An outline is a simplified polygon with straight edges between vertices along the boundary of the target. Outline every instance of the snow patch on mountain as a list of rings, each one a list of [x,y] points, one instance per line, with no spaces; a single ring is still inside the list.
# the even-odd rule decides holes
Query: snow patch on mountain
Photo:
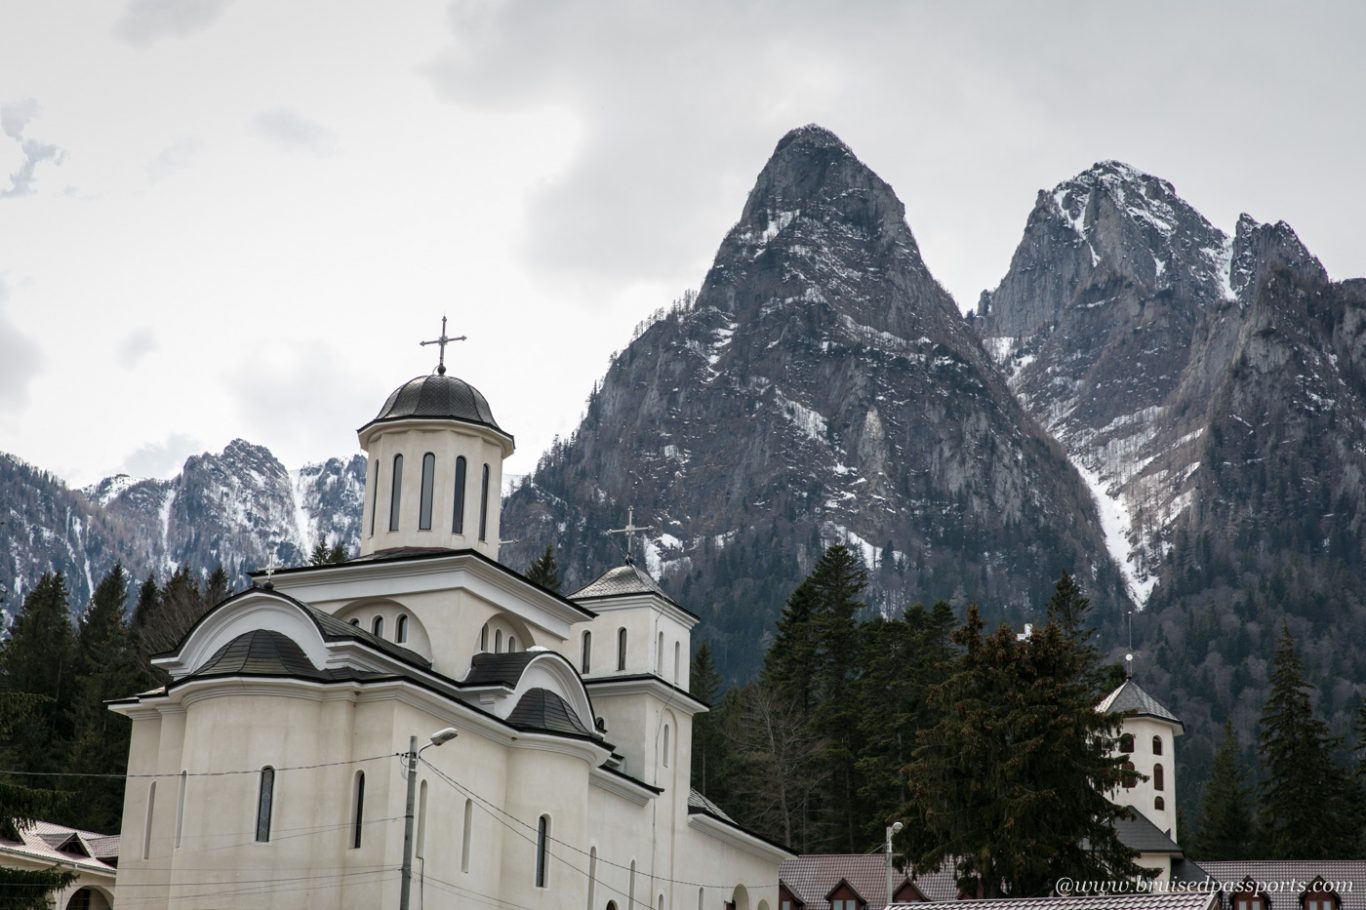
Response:
[[[1139,609],[1143,607],[1156,584],[1157,578],[1141,568],[1135,554],[1131,554],[1127,534],[1134,521],[1117,485],[1109,487],[1098,472],[1090,468],[1079,458],[1071,455],[1071,460],[1089,489],[1097,507],[1108,551],[1123,573],[1126,588]]]

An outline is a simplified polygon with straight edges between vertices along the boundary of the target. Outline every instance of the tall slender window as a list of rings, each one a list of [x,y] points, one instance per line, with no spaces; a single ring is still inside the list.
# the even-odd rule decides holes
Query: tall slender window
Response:
[[[398,618],[396,625],[396,633],[395,642],[404,644],[407,640],[409,618],[406,614],[402,614]]]
[[[428,781],[423,780],[420,785],[418,804],[418,821],[416,838],[415,855],[419,858],[425,857],[425,842],[427,822]]]
[[[146,809],[142,854],[143,861],[150,857],[150,846],[155,803],[156,787],[156,782],[152,781],[149,786]]]
[[[464,807],[461,864],[462,873],[468,873],[470,866],[472,823],[472,812],[473,808],[471,799],[466,799]]]
[[[430,530],[432,526],[433,488],[434,481],[435,459],[434,454],[429,452],[423,455],[422,468],[419,525],[419,530]]]
[[[517,641],[515,636],[510,635],[508,641],[508,653],[515,653],[517,649]]]
[[[480,639],[480,643],[479,647],[481,652],[488,652],[488,627],[487,623],[481,628]]]
[[[591,654],[592,638],[591,631],[585,630],[582,635],[582,648],[581,671],[583,675],[589,674],[591,667]]]
[[[355,780],[354,807],[351,844],[352,848],[359,848],[362,844],[362,836],[364,813],[365,783],[365,775],[363,771],[358,771]]]
[[[1160,791],[1164,790],[1164,773],[1162,764],[1155,764],[1153,774],[1153,786],[1155,790]]]
[[[384,629],[384,621],[382,616],[374,616],[372,623],[372,634],[378,637],[383,637]]]
[[[488,464],[484,464],[482,474],[480,513],[479,540],[485,542],[487,534],[488,500],[489,495],[490,469]]]
[[[618,633],[618,650],[617,671],[623,671],[626,669],[626,659],[627,631],[625,627],[620,627]]]
[[[494,643],[494,653],[502,653],[502,634],[501,630],[495,630]]]
[[[636,868],[636,862],[633,858],[630,863],[628,885],[628,895],[627,906],[631,908],[635,908],[635,890]]]
[[[271,820],[273,805],[273,787],[275,772],[271,766],[265,766],[260,772],[255,841],[260,842],[270,842]]]
[[[663,766],[666,768],[670,766],[670,727],[666,724],[663,729],[663,756],[662,754]]]
[[[175,847],[179,848],[181,845],[187,784],[187,771],[183,770],[180,774],[177,808],[175,842]]]
[[[661,630],[658,635],[656,663],[656,674],[662,678],[664,674],[664,656],[665,646],[664,634]]]
[[[681,661],[681,642],[675,642],[674,655],[673,678],[673,684],[676,686],[680,685]]]
[[[588,910],[594,910],[595,905],[595,901],[597,862],[597,848],[594,846],[590,848],[589,858],[588,883],[588,895],[587,906]]]
[[[395,532],[399,530],[403,459],[402,453],[393,458],[393,477],[391,483],[391,497],[389,517],[389,532]]]
[[[378,507],[379,486],[380,478],[380,471],[377,459],[372,459],[370,470],[373,478],[371,486],[372,494],[370,523],[369,530],[369,536],[373,537],[375,530],[375,524]]]
[[[1163,755],[1162,738],[1158,735],[1154,735],[1152,738],[1152,751],[1154,755]]]
[[[548,815],[543,815],[539,818],[537,832],[535,885],[539,888],[547,887],[549,854],[548,847],[550,820]]]
[[[454,491],[453,515],[452,532],[458,534],[462,534],[464,521],[467,462],[465,456],[459,456],[456,460]]]

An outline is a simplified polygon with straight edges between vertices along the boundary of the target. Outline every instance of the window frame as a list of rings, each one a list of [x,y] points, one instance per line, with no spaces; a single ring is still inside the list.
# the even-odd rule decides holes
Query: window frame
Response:
[[[423,455],[422,464],[419,511],[419,530],[428,531],[432,529],[433,499],[435,466],[435,456],[433,452],[428,452]]]

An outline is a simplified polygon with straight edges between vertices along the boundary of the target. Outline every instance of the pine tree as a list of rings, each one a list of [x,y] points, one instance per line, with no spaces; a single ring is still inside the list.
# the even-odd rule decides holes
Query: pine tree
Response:
[[[1262,789],[1259,819],[1266,859],[1347,859],[1355,855],[1357,826],[1354,782],[1332,757],[1340,742],[1330,735],[1327,725],[1314,714],[1307,682],[1288,625],[1283,624],[1271,685],[1260,723],[1260,751],[1266,776]]]
[[[1119,841],[1113,823],[1131,811],[1113,804],[1103,795],[1121,783],[1121,764],[1112,756],[1119,720],[1095,711],[1096,656],[1054,620],[1022,642],[1007,625],[986,636],[978,610],[971,606],[965,624],[952,635],[961,650],[945,680],[930,690],[930,704],[941,713],[934,726],[922,732],[908,773],[912,797],[904,812],[910,821],[898,840],[915,872],[926,872],[952,861],[961,886],[985,896],[1044,896],[1060,875],[1089,880],[1131,879],[1141,873],[1133,863],[1134,853]]]
[[[105,700],[132,695],[149,687],[152,681],[144,669],[124,615],[128,592],[128,578],[119,564],[97,586],[90,607],[81,620],[77,644],[77,689],[72,713],[75,729],[71,753],[71,771],[91,775],[123,775],[126,769],[131,729],[129,720],[108,710]],[[79,817],[67,816],[68,823],[92,830],[112,833],[120,830],[124,788],[122,778],[93,777],[78,778],[70,785],[76,794]]]
[[[64,795],[55,791],[28,786],[24,779],[0,774],[0,839],[15,841],[20,839],[19,831],[39,820],[49,820],[54,817]],[[70,884],[78,876],[73,872],[63,872],[54,864],[51,869],[25,870],[0,866],[0,910],[49,910],[48,896]],[[23,730],[44,722],[45,698],[31,694],[0,691],[0,768],[16,769],[27,763],[27,756],[20,751]]]
[[[12,731],[16,753],[23,757],[23,771],[63,771],[65,748],[71,736],[70,709],[74,694],[75,643],[70,622],[67,590],[61,572],[42,576],[25,600],[11,628],[9,639],[0,646],[0,690],[37,696],[39,702],[32,712],[36,722],[19,726]]]
[[[690,694],[710,706],[712,710],[694,716],[692,732],[692,785],[704,794],[717,797],[724,792],[724,747],[721,726],[721,705],[717,703],[721,693],[721,680],[711,656],[710,644],[703,641],[693,658],[690,670]]]
[[[345,548],[339,539],[333,546],[328,555],[328,562],[331,564],[342,564],[347,562],[348,556]]]
[[[1189,852],[1203,860],[1233,860],[1248,859],[1255,855],[1256,836],[1247,792],[1243,780],[1237,738],[1231,721],[1225,721],[1223,737],[1215,754],[1200,802],[1200,823]]]
[[[325,540],[319,540],[315,545],[310,554],[310,564],[314,566],[324,565],[329,563],[329,549]]]
[[[527,570],[526,576],[529,580],[546,589],[559,592],[561,583],[557,563],[555,558],[553,546],[548,545],[542,555],[535,560]]]

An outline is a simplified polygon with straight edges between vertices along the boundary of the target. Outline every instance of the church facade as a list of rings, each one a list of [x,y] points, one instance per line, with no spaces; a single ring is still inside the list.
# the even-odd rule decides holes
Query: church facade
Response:
[[[411,844],[410,907],[683,908],[776,910],[778,866],[791,852],[745,829],[690,787],[692,719],[707,707],[688,694],[690,634],[698,620],[629,560],[568,597],[542,588],[497,562],[502,464],[515,445],[478,391],[442,368],[400,386],[358,435],[369,460],[359,556],[345,563],[255,574],[254,585],[207,612],[173,651],[156,659],[173,680],[167,686],[113,704],[133,721],[116,902],[150,908],[294,907],[398,908],[407,842]],[[421,745],[408,813],[407,757],[412,736]]]

